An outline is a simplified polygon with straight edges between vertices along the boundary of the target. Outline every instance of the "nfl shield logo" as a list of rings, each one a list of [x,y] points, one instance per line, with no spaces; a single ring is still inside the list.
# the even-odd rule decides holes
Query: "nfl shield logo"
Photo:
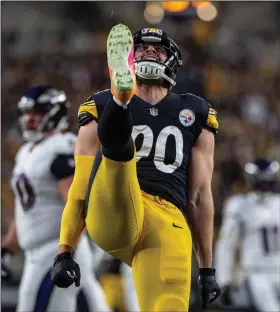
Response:
[[[158,116],[158,109],[154,108],[150,108],[150,114],[155,117],[156,116]]]

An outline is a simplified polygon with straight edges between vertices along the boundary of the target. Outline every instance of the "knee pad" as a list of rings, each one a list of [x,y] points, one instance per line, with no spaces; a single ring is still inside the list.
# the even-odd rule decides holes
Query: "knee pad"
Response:
[[[189,309],[189,304],[187,300],[185,298],[183,299],[176,295],[170,294],[165,294],[160,296],[159,296],[156,301],[153,310],[153,312],[187,312]]]
[[[162,255],[163,253],[160,269],[160,276],[163,282],[175,284],[179,286],[187,287],[187,285],[190,285],[191,277],[190,260],[186,253],[182,253],[177,251],[176,254],[172,255],[168,254],[172,251],[163,250]]]

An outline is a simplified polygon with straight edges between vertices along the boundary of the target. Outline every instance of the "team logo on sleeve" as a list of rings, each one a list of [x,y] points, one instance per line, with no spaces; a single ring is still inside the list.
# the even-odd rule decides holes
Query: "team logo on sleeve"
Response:
[[[181,111],[179,115],[179,119],[183,126],[188,127],[192,125],[195,121],[195,116],[194,112],[188,109],[185,109]]]

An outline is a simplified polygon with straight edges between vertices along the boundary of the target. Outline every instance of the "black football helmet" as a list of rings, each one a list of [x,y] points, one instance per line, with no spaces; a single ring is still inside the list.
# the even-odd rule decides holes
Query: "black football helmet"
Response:
[[[137,78],[147,83],[152,82],[159,82],[166,86],[170,89],[176,84],[175,80],[178,69],[182,66],[183,62],[180,50],[177,44],[170,38],[167,35],[163,30],[154,28],[145,28],[134,33],[133,37],[134,43],[134,50],[136,50],[139,46],[144,45],[153,44],[162,46],[166,50],[168,57],[166,61],[162,62],[158,60],[135,60],[136,74]]]
[[[247,182],[252,189],[263,192],[270,192],[277,191],[279,185],[280,173],[280,165],[278,161],[271,161],[264,159],[258,159],[252,163],[247,163],[244,168],[244,175]]]
[[[18,107],[20,115],[19,120],[23,135],[23,137],[26,141],[37,142],[43,138],[45,134],[50,132],[54,130],[65,130],[68,126],[68,121],[67,114],[70,104],[67,99],[65,92],[54,88],[51,86],[39,85],[31,88],[26,91],[23,96],[18,103]],[[25,120],[23,117],[25,112],[31,110],[35,113],[39,113],[43,115],[42,120],[36,129],[29,130],[26,125]]]

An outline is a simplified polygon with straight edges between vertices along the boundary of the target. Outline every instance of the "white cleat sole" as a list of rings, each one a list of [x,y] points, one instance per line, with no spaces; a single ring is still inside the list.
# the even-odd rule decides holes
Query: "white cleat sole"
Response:
[[[129,65],[129,56],[133,47],[133,38],[131,32],[127,26],[120,24],[113,27],[109,34],[107,41],[107,55],[108,65],[112,72],[111,77],[111,81],[113,85],[115,91],[119,93],[132,91],[134,87],[134,77]]]

